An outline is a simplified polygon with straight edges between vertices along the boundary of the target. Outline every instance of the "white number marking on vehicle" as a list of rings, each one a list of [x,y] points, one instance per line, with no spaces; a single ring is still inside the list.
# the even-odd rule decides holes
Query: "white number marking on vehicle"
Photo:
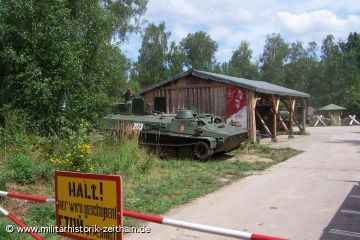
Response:
[[[133,128],[135,130],[139,130],[140,132],[143,128],[143,123],[134,123]]]

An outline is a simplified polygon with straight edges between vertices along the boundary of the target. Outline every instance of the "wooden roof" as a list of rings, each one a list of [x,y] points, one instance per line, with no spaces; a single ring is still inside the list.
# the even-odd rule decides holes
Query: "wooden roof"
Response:
[[[327,111],[339,111],[347,109],[345,108],[334,104],[330,104],[328,105],[327,105],[318,109],[318,110]]]
[[[143,95],[147,92],[164,85],[168,83],[176,80],[182,77],[190,75],[198,77],[203,79],[207,79],[224,83],[249,89],[255,92],[263,93],[268,94],[273,94],[283,96],[304,97],[309,98],[310,96],[309,94],[298,91],[277,85],[262,81],[252,80],[219,74],[203,71],[192,69],[175,76],[172,78],[158,83],[150,86],[142,90],[139,94]]]

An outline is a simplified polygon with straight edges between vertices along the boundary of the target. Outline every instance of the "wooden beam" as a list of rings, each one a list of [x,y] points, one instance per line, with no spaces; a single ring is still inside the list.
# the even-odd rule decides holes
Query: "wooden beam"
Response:
[[[260,123],[262,126],[270,136],[272,138],[273,138],[272,134],[268,127],[267,127],[265,122],[257,110],[255,110],[257,118],[258,117],[260,121]]]
[[[289,130],[284,121],[282,117],[280,117],[282,116],[278,114],[278,118],[280,123],[287,133],[289,133]]]
[[[307,112],[307,103],[305,98],[303,98],[302,101],[303,108],[302,125],[303,131],[301,132],[305,135],[307,134],[306,129]]]
[[[277,118],[279,106],[280,100],[278,96],[272,95],[271,101],[271,105],[273,114],[273,119],[272,132],[272,140],[273,142],[277,142],[276,135],[277,137]]]
[[[248,132],[249,138],[251,142],[255,142],[257,141],[256,130],[256,119],[255,114],[256,102],[257,100],[255,92],[249,90],[248,93]]]
[[[295,117],[295,115],[293,118],[294,122],[301,132],[303,132],[303,128],[302,127],[299,123]]]

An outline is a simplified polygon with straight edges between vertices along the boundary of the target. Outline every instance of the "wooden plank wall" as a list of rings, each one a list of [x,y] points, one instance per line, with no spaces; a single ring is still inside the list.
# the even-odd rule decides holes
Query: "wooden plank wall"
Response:
[[[168,84],[145,93],[144,98],[146,104],[150,102],[154,106],[154,97],[165,97],[166,101],[166,107],[167,113],[177,113],[178,109],[183,108],[190,109],[195,106],[200,114],[203,113],[213,113],[224,119],[226,118],[226,89],[227,85],[214,81],[202,79],[192,76],[187,76]]]

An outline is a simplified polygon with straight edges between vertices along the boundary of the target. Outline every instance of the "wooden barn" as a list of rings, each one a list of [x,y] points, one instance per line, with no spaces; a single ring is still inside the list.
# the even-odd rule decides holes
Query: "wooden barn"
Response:
[[[180,109],[194,109],[198,114],[207,113],[212,113],[220,117],[225,121],[231,124],[248,130],[249,137],[252,141],[256,141],[256,129],[269,135],[276,142],[277,128],[279,126],[288,132],[290,138],[293,138],[293,125],[297,124],[301,131],[305,134],[306,112],[306,100],[310,95],[308,94],[262,81],[251,80],[203,71],[191,69],[168,80],[160,82],[146,88],[140,93],[144,98],[146,104],[151,104],[155,110],[170,113],[175,113]],[[286,122],[283,115],[279,114],[279,107],[281,101],[288,111]],[[294,117],[298,114],[298,118]]]

